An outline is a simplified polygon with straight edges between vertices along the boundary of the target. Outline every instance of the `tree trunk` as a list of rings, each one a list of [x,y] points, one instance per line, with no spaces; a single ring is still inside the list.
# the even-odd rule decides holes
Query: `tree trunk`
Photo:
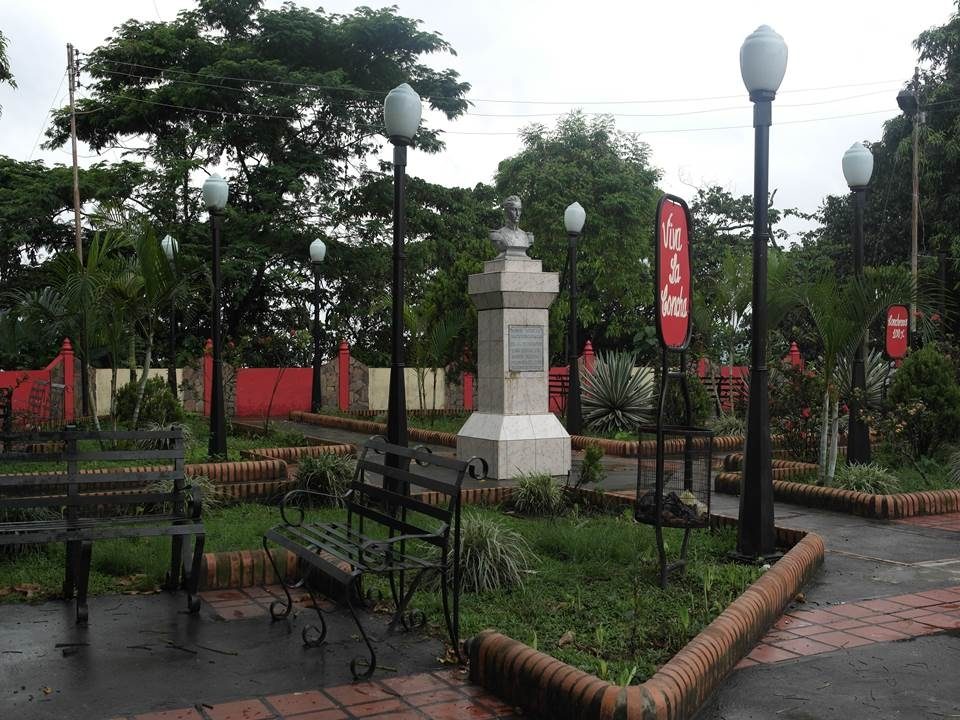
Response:
[[[111,387],[110,414],[111,416],[113,429],[117,430],[117,417],[116,400],[118,376],[118,369],[115,361],[111,363]]]
[[[839,395],[833,402],[831,416],[831,437],[829,453],[827,479],[827,484],[832,485],[835,474],[837,461],[838,449],[839,419]]]
[[[128,382],[132,384],[132,383],[136,382],[136,344],[135,335],[132,334],[129,342],[128,364],[129,370],[129,378]]]
[[[143,367],[138,389],[136,401],[133,414],[132,429],[137,430],[139,423],[139,418],[142,402],[145,392],[145,387],[151,366],[151,361],[153,337],[153,332],[152,330],[147,333]]]
[[[831,403],[829,385],[824,391],[822,415],[821,434],[818,458],[818,484],[823,485],[826,477],[827,463],[827,452],[829,432],[829,422]]]

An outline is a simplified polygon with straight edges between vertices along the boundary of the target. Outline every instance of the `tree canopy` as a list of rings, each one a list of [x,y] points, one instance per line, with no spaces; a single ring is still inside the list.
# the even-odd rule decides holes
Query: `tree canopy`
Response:
[[[107,41],[84,58],[83,70],[90,75],[89,96],[77,102],[78,135],[95,150],[118,149],[157,168],[153,182],[139,189],[136,199],[159,232],[176,235],[185,254],[209,262],[207,232],[199,222],[201,210],[194,174],[212,166],[225,165],[231,192],[224,229],[224,306],[227,334],[276,332],[277,297],[290,296],[291,285],[307,286],[306,248],[317,237],[352,244],[355,228],[338,226],[342,206],[365,174],[366,163],[384,143],[381,118],[383,97],[396,84],[410,82],[429,106],[451,118],[465,112],[468,87],[452,69],[437,70],[423,62],[424,55],[454,51],[438,34],[420,29],[419,22],[398,15],[395,8],[373,9],[361,7],[351,14],[333,14],[287,5],[275,10],[263,8],[261,0],[199,0],[196,9],[183,11],[171,22],[126,21]],[[63,109],[49,133],[49,145],[60,146],[69,138],[69,112]],[[443,147],[436,131],[422,126],[415,141],[421,150],[438,151]]]
[[[537,124],[523,130],[521,152],[500,162],[494,183],[499,199],[516,194],[523,200],[522,228],[534,234],[533,256],[542,259],[545,270],[564,272],[567,254],[567,240],[563,222],[564,208],[577,200],[588,213],[578,253],[579,321],[581,338],[591,340],[596,349],[631,347],[635,339],[653,321],[652,286],[653,227],[660,172],[649,164],[650,147],[633,136],[616,130],[613,118],[606,116],[588,118],[578,111],[560,118],[553,130]],[[565,355],[564,332],[570,299],[564,291],[551,308],[551,347],[554,355]]]

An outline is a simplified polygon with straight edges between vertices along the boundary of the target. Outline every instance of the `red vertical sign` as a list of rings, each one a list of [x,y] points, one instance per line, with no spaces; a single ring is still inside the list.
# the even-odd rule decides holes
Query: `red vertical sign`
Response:
[[[901,359],[906,355],[909,345],[909,312],[907,307],[902,305],[894,305],[887,308],[886,321],[886,341],[885,345],[886,353],[891,359]]]
[[[659,201],[656,214],[655,281],[655,296],[658,336],[663,347],[675,351],[685,350],[690,341],[691,281],[689,214],[686,202],[677,196],[665,195]]]

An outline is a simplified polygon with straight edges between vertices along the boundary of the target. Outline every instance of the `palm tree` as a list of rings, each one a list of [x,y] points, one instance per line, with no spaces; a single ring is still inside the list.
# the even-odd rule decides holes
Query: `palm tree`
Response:
[[[826,381],[822,409],[822,424],[819,455],[819,483],[830,484],[836,471],[839,430],[839,409],[841,388],[837,381],[837,367],[850,368],[853,351],[888,305],[910,298],[911,284],[910,278],[895,267],[866,268],[863,280],[855,278],[842,283],[832,276],[810,282],[790,285],[782,277],[776,284],[774,317],[781,316],[792,305],[802,307],[811,319],[823,347],[822,372]]]
[[[134,242],[135,252],[134,266],[140,287],[140,292],[135,306],[131,307],[133,323],[144,342],[142,372],[138,382],[137,398],[135,403],[132,422],[136,429],[147,380],[151,368],[153,344],[160,318],[165,316],[166,309],[185,293],[185,283],[175,276],[163,252],[159,241],[151,227],[144,225]]]

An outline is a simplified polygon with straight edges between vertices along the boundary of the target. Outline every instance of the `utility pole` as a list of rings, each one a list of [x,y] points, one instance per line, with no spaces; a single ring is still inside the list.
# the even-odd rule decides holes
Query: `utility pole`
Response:
[[[911,271],[912,283],[910,317],[910,333],[911,341],[916,347],[916,324],[918,269],[918,230],[919,208],[919,130],[924,118],[919,108],[919,69],[915,67],[912,89],[915,101],[915,108],[913,122],[912,179],[912,223],[911,246]]]
[[[73,174],[73,192],[75,223],[75,247],[78,260],[81,266],[83,265],[83,251],[81,230],[79,185],[75,101],[76,78],[78,71],[78,61],[77,52],[71,43],[67,43],[67,68],[69,85],[70,123],[72,150]]]

